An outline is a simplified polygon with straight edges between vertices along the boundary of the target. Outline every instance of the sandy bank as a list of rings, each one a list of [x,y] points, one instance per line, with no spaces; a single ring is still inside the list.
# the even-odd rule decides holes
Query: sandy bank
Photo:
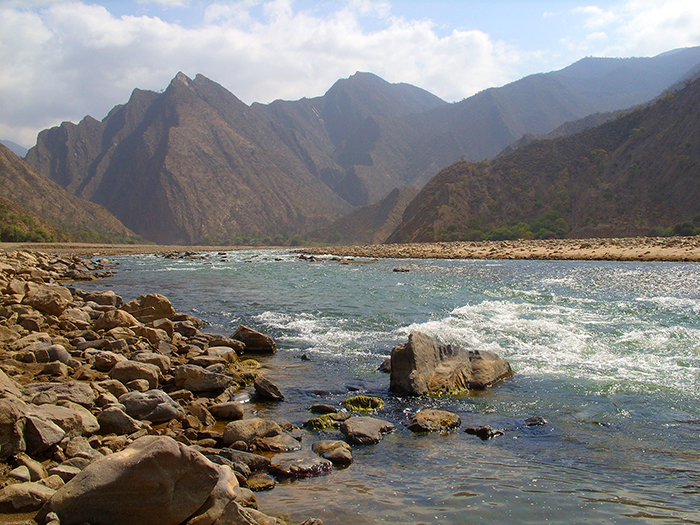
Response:
[[[490,241],[474,242],[453,242],[322,247],[304,248],[303,253],[316,255],[327,254],[348,257],[405,258],[482,259],[536,259],[559,260],[609,260],[632,261],[700,261],[700,237],[649,237],[627,238],[572,239]]]

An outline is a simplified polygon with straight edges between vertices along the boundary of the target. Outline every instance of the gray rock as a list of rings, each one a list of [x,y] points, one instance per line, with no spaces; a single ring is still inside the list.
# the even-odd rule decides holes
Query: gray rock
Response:
[[[171,366],[171,362],[168,356],[153,352],[141,352],[136,354],[132,355],[131,360],[139,362],[152,364],[156,366],[160,369],[163,374],[170,370]]]
[[[81,469],[77,467],[69,465],[61,464],[62,465],[57,465],[49,469],[49,474],[58,476],[66,483],[72,479],[81,472]]]
[[[24,392],[28,399],[35,404],[54,404],[60,401],[70,401],[88,408],[94,406],[95,394],[89,384],[76,381],[70,381],[63,383],[53,382],[35,383],[29,384],[24,386]]]
[[[205,504],[219,482],[221,473],[219,467],[206,459],[202,454],[168,437],[146,436],[139,439],[123,450],[93,462],[62,488],[58,490],[41,512],[39,518],[43,518],[50,512],[55,512],[63,525],[77,525],[83,523],[98,523],[102,525],[176,525],[186,520]]]
[[[394,431],[395,427],[392,423],[375,418],[364,416],[359,417],[352,417],[343,422],[340,427],[340,431],[344,434],[350,443],[362,445],[375,444],[381,441],[383,434]]]
[[[118,407],[114,406],[110,406],[102,411],[97,418],[100,425],[100,433],[105,434],[113,433],[120,435],[131,434],[145,427],[142,423],[132,418]]]
[[[407,427],[414,432],[445,432],[461,426],[461,418],[457,415],[447,411],[432,409],[424,409],[411,416],[409,419]]]
[[[310,458],[284,458],[271,464],[271,473],[277,477],[286,478],[300,478],[311,477],[328,474],[333,470],[333,465],[331,461],[322,458],[314,457]]]
[[[80,458],[92,460],[102,457],[104,455],[93,448],[85,437],[80,436],[72,439],[65,445],[65,453],[68,458]]]
[[[494,353],[486,350],[469,350],[457,345],[443,344],[421,332],[412,332],[409,336],[408,343],[398,345],[392,350],[390,384],[390,391],[406,395],[423,395],[433,393],[447,394],[472,389],[483,389],[501,379],[513,375],[509,364]]]
[[[157,423],[169,421],[172,419],[181,419],[184,415],[184,411],[180,405],[167,394],[161,390],[149,390],[145,392],[132,392],[122,395],[119,399],[119,403],[123,404],[128,415],[138,420],[147,420],[153,423]]]

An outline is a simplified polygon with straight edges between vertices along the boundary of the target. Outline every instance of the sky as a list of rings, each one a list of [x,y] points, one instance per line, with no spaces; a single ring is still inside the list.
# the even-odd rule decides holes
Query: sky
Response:
[[[162,91],[180,70],[191,78],[200,73],[222,85],[246,103],[320,96],[336,81],[360,71],[372,72],[390,82],[406,82],[423,88],[452,103],[491,87],[501,86],[528,75],[560,69],[586,56],[618,57],[651,56],[678,48],[700,45],[700,3],[696,0],[441,0],[429,1],[407,0],[380,1],[370,0],[141,0],[127,1],[105,0],[0,0],[0,137],[27,147],[35,145],[37,132],[65,121],[78,122],[87,114],[101,121],[115,105],[126,103],[134,88]]]

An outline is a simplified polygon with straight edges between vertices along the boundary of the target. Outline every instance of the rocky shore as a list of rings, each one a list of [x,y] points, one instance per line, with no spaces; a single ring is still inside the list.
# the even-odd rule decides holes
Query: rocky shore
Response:
[[[400,244],[380,244],[356,246],[309,247],[299,251],[308,255],[332,255],[344,257],[439,259],[521,259],[544,260],[603,260],[626,261],[680,261],[695,262],[700,261],[700,237],[655,237],[576,239],[521,240],[499,241],[423,243]]]
[[[349,396],[338,406],[320,404],[309,407],[309,419],[298,426],[284,420],[263,419],[256,414],[255,403],[284,403],[284,392],[265,377],[259,360],[278,351],[273,338],[241,325],[230,337],[204,332],[202,320],[177,312],[167,298],[159,294],[146,294],[126,303],[113,292],[87,292],[80,289],[79,281],[107,275],[115,266],[109,261],[17,251],[0,255],[0,515],[2,523],[66,525],[87,523],[145,525],[283,525],[283,520],[258,511],[255,492],[273,489],[278,481],[328,474],[353,463],[353,447],[376,444],[396,426],[372,415],[384,405],[381,398],[359,395]],[[406,344],[396,346],[384,368],[390,375],[390,390],[408,395],[447,394],[468,389],[483,389],[512,374],[509,364],[493,353],[446,345],[415,331]],[[462,425],[458,415],[438,410],[422,410],[412,415],[405,425],[414,432],[447,432]],[[486,427],[464,429],[485,440],[499,435],[502,431]],[[342,439],[321,439],[319,431],[342,434]],[[308,518],[304,525],[321,525],[320,519]],[[311,443],[307,454],[299,453],[303,443]]]

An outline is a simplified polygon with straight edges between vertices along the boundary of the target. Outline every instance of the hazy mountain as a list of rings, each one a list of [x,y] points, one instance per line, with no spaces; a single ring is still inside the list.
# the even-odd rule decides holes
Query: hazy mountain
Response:
[[[0,140],[0,144],[5,146],[16,155],[20,157],[24,157],[27,153],[28,149],[24,147],[9,140]]]
[[[37,225],[54,234],[57,240],[66,240],[65,233],[74,241],[124,242],[135,235],[101,206],[79,198],[67,192],[60,186],[35,170],[7,148],[0,144],[0,184],[3,189],[3,197],[17,206],[9,206],[9,211],[14,215],[27,215],[36,220]]]
[[[667,95],[648,105],[580,133],[555,139],[535,141],[491,162],[458,162],[442,171],[428,183],[406,209],[401,224],[386,242],[476,239],[486,234],[496,239],[528,234],[543,237],[554,235],[576,237],[642,235],[694,219],[700,210],[700,79],[678,92]]]
[[[687,77],[700,62],[700,48],[690,48],[645,59],[584,59],[560,71],[531,76],[499,88],[490,89],[452,105],[421,89],[407,84],[391,84],[370,73],[359,73],[335,83],[322,97],[247,106],[217,83],[199,75],[193,81],[180,72],[162,94],[136,89],[127,103],[114,108],[101,122],[87,116],[78,124],[66,123],[41,133],[26,161],[76,195],[101,204],[141,236],[162,243],[231,242],[252,236],[286,237],[318,229],[353,208],[378,202],[399,186],[419,188],[437,172],[460,158],[473,161],[492,157],[526,134],[546,134],[561,125],[593,113],[623,109],[654,98],[665,88]]]

